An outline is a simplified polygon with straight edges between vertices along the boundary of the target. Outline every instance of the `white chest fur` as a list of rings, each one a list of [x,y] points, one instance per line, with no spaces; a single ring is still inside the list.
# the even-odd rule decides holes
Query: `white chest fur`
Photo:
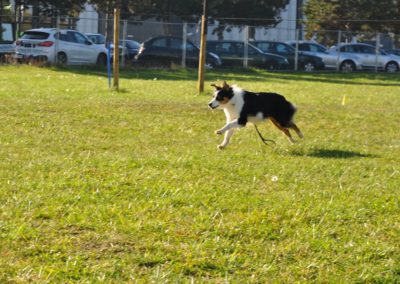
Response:
[[[229,102],[229,103],[224,106],[224,111],[228,122],[238,118],[244,104],[243,94],[243,90],[239,88],[234,87],[233,90],[234,95],[232,99]]]

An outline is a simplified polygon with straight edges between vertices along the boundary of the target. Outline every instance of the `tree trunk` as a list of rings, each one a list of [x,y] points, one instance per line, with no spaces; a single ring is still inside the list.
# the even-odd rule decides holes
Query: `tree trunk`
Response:
[[[33,2],[32,0],[32,19],[31,24],[32,22],[32,28],[38,28],[40,27],[39,12],[39,2],[38,0],[34,0]]]
[[[3,10],[3,0],[0,0],[0,41],[2,40],[3,36],[2,20]]]

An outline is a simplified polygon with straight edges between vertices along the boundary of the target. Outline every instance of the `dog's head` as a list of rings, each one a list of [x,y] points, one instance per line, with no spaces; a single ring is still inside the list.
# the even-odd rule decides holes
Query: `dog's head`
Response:
[[[215,89],[214,93],[213,98],[209,103],[208,106],[213,109],[214,109],[220,106],[223,107],[227,104],[228,104],[234,95],[233,89],[224,81],[222,87],[215,85],[217,84],[212,84],[212,85]]]

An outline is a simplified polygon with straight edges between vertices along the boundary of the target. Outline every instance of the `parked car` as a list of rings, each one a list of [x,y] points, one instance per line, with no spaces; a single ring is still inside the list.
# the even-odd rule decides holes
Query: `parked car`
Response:
[[[16,41],[16,56],[17,60],[32,59],[36,59],[46,61],[51,63],[68,64],[97,64],[102,65],[106,64],[107,52],[104,46],[95,45],[82,33],[72,30],[58,30],[54,28],[43,28],[39,29],[34,29],[24,32],[21,38]]]
[[[207,41],[207,51],[214,53],[221,57],[222,62],[224,66],[242,66],[245,59],[244,51],[245,43],[241,41],[236,41],[224,40],[222,41]],[[248,66],[252,67],[256,67],[263,68],[270,70],[283,69],[287,69],[288,65],[287,59],[281,56],[263,52],[251,44],[248,44]]]
[[[361,62],[358,56],[354,54],[348,54],[343,53],[335,54],[329,52],[328,48],[322,45],[312,41],[298,41],[298,50],[305,54],[321,57],[323,61],[326,69],[338,69],[344,72],[351,72],[357,70],[361,70],[362,66]],[[296,48],[296,41],[289,41],[288,44],[295,48]]]
[[[398,56],[400,56],[400,49],[393,49],[389,50],[384,50],[387,52],[385,53],[392,54]]]
[[[106,37],[104,35],[97,33],[86,33],[86,35],[94,44],[108,48],[109,45],[110,47],[110,55],[111,61],[112,63],[113,59],[114,46],[112,42],[107,43],[106,41]],[[123,52],[123,47],[121,43],[119,45],[119,57],[121,60]],[[125,51],[125,58],[128,59],[128,52],[126,48]]]
[[[172,64],[181,64],[184,43],[182,38],[171,36],[156,36],[158,37],[151,38],[143,42],[135,58],[138,64],[148,66],[157,66],[168,67]],[[198,66],[199,54],[199,48],[195,46],[192,42],[186,40],[186,64],[189,66]],[[218,55],[208,52],[206,53],[206,65],[210,67],[221,66],[221,61]]]
[[[132,40],[125,40],[125,45],[127,58],[129,59],[133,59],[137,54],[139,50],[141,45],[139,42]],[[121,39],[119,42],[120,46],[123,46],[123,42]]]
[[[376,51],[376,47],[372,45],[360,43],[352,43],[348,44],[341,44],[338,46],[334,46],[330,48],[329,52],[336,55],[339,53],[344,56],[351,55],[355,55],[359,58],[362,70],[373,70],[377,67],[379,71],[380,70],[384,70],[388,72],[395,72],[399,71],[400,61],[400,57],[392,54],[387,54],[385,51],[381,50]],[[354,65],[353,68],[357,68]]]
[[[94,44],[103,45],[105,46],[106,42],[106,39],[104,35],[97,33],[86,33],[86,35]]]
[[[298,41],[298,47],[299,51],[308,52],[317,52],[322,53],[327,51],[327,48],[324,46],[320,44],[313,41]],[[294,49],[296,45],[296,41],[287,41],[286,43],[290,45],[291,45]]]
[[[283,42],[267,41],[252,41],[252,44],[264,52],[268,52],[274,54],[280,55],[286,57],[289,63],[290,68],[294,70],[295,62],[295,49],[291,46]],[[308,72],[324,69],[324,63],[320,57],[315,56],[303,53],[304,52],[298,52],[298,68]]]

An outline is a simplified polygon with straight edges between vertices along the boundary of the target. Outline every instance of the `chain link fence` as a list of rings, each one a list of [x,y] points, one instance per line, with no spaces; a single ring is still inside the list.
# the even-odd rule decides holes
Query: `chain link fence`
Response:
[[[208,24],[207,43],[207,66],[217,68],[231,67],[246,68],[259,68],[269,70],[312,71],[349,71],[362,70],[377,71],[384,70],[392,72],[399,70],[400,58],[395,55],[400,47],[400,34],[350,31],[308,31],[303,29],[258,27],[249,25],[237,26],[224,26],[215,21]],[[104,60],[99,60],[99,55],[104,53],[107,57],[107,47],[114,48],[112,44],[114,27],[114,19],[92,15],[88,17],[58,17],[54,18],[38,17],[25,17],[12,22],[2,22],[0,52],[1,62],[39,62],[45,64],[61,63],[81,65],[86,64],[104,65]],[[126,19],[120,21],[119,47],[121,58],[121,67],[134,68],[138,66],[175,68],[196,67],[198,62],[200,39],[200,23],[172,22],[165,22],[152,18],[145,20],[134,20]],[[49,46],[27,36],[27,31],[33,28],[53,28],[55,36],[44,39]],[[65,34],[67,30],[73,30],[90,37],[92,43],[86,42],[77,35],[73,36]],[[47,49],[53,49],[45,54],[40,53]],[[65,53],[66,59],[59,55]],[[89,50],[96,54],[91,56]],[[96,36],[103,39],[97,41]]]

